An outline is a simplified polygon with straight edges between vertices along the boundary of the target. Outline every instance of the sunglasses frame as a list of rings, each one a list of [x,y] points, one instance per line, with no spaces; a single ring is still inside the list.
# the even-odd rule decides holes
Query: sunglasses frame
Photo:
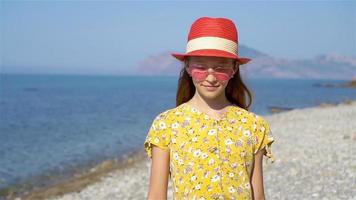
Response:
[[[192,64],[187,61],[186,62],[186,70],[191,77],[198,81],[204,81],[207,77],[209,74],[213,74],[216,79],[220,82],[222,82],[229,81],[234,75],[237,70],[238,72],[238,67],[236,71],[234,69],[235,65],[236,67],[236,62],[234,62],[234,66],[231,68],[231,72],[230,73],[216,72],[214,68],[213,67],[213,72],[208,72],[209,67],[208,69],[205,64],[196,64],[199,65],[204,66],[205,69],[203,70],[205,74],[204,73],[204,78],[198,79],[194,74],[194,67],[191,66],[195,64],[195,63]],[[219,78],[219,75],[226,75],[227,77],[228,78],[224,79]]]

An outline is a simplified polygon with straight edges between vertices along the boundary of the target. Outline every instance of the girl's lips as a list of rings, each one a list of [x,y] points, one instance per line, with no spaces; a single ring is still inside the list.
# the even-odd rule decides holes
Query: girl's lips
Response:
[[[216,89],[217,88],[219,87],[217,86],[209,86],[203,85],[203,88],[204,86],[207,90],[212,91]]]

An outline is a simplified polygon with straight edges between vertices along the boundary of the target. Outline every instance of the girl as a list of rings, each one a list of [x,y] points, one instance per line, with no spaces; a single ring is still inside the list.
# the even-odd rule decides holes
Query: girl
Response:
[[[177,106],[160,113],[155,118],[145,140],[144,145],[148,157],[152,159],[148,199],[156,200],[167,199],[168,178],[172,180],[173,197],[178,200],[187,199],[264,199],[263,176],[262,160],[264,155],[274,161],[270,147],[274,140],[268,123],[264,118],[249,111],[252,99],[250,91],[242,81],[239,71],[239,66],[245,64],[252,59],[239,57],[237,53],[238,37],[237,30],[234,23],[230,19],[220,18],[203,17],[196,20],[192,25],[189,33],[186,54],[171,54],[183,63],[184,67],[180,73],[176,102]],[[248,95],[249,102],[245,101]]]

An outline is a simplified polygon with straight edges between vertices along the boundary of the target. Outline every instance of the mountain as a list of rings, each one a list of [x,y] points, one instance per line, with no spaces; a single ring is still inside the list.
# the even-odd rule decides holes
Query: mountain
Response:
[[[240,44],[239,51],[241,57],[248,57],[252,59],[248,64],[241,65],[240,71],[242,75],[251,78],[274,78],[317,79],[344,79],[348,80],[352,79],[356,79],[356,56],[351,57],[333,54],[327,55],[318,55],[311,59],[299,59],[295,60],[279,58],[275,58],[255,49]],[[144,75],[164,75],[177,76],[184,65],[172,56],[171,57],[169,50],[155,55],[152,55],[138,63],[136,70],[137,74]]]

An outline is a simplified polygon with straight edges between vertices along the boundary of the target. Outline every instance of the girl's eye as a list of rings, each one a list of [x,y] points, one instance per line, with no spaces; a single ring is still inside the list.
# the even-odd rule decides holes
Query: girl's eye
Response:
[[[208,70],[206,68],[202,67],[196,67],[196,69],[201,70]]]
[[[206,68],[204,66],[195,64],[191,66],[193,69],[202,70],[206,70]]]
[[[233,70],[231,68],[227,67],[219,67],[215,68],[215,71],[222,72],[227,72]]]
[[[203,68],[203,65],[199,64],[192,64],[191,66],[195,68]]]

